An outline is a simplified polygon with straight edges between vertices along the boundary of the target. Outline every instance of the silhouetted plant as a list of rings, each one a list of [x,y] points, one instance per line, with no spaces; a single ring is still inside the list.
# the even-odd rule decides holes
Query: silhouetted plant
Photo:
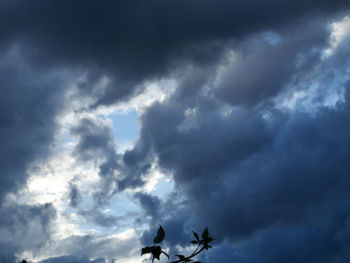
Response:
[[[198,263],[202,263],[199,261],[195,261],[192,259],[203,251],[213,247],[208,244],[214,240],[209,233],[208,228],[204,228],[206,229],[202,232],[201,239],[196,232],[192,231],[195,239],[189,242],[197,246],[194,251],[188,256],[180,255],[176,255],[179,259],[171,262],[172,263],[180,263],[187,262]],[[163,254],[169,259],[169,255],[164,251],[163,251],[161,247],[155,245],[163,242],[165,235],[165,230],[160,225],[157,234],[153,240],[153,246],[147,247],[142,248],[141,252],[141,256],[145,254],[152,254],[152,263],[155,259],[160,260],[160,255]],[[26,259],[18,263],[27,263]]]
[[[214,240],[209,234],[208,228],[204,228],[206,229],[202,232],[201,239],[200,238],[197,232],[192,231],[195,238],[194,240],[190,241],[192,244],[197,245],[196,249],[188,256],[180,255],[175,255],[180,259],[170,262],[173,263],[191,262],[194,263],[202,263],[199,261],[193,261],[192,258],[196,256],[200,253],[205,250],[207,250],[212,247],[208,244]],[[162,250],[160,246],[156,246],[156,244],[158,244],[162,242],[165,236],[165,232],[161,225],[158,230],[156,235],[153,240],[153,246],[147,247],[142,248],[141,252],[141,256],[145,254],[152,254],[152,261],[153,263],[154,259],[160,260],[160,255],[162,254],[166,255],[169,260],[169,255],[164,251]]]

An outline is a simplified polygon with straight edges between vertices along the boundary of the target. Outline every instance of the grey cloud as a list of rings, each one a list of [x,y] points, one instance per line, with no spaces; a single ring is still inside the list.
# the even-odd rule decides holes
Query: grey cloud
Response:
[[[184,193],[177,191],[170,194],[169,200],[160,200],[158,197],[147,194],[142,194],[138,193],[136,196],[140,201],[145,213],[139,220],[141,223],[145,223],[145,216],[151,216],[150,225],[149,229],[143,232],[140,239],[143,244],[147,246],[151,244],[157,232],[159,226],[161,224],[166,233],[162,246],[170,248],[171,254],[175,255],[179,250],[179,246],[190,245],[189,241],[193,239],[192,230],[199,232],[203,230],[203,224],[193,221],[192,213],[193,213],[191,205],[188,201],[184,199]]]
[[[315,258],[321,262],[345,262],[348,258],[348,251],[343,245],[348,242],[346,238],[338,236],[348,217],[339,204],[346,205],[350,196],[348,175],[350,150],[349,110],[348,59],[335,55],[325,60],[318,59],[306,64],[304,70],[288,69],[288,75],[296,79],[287,89],[308,91],[310,86],[299,84],[309,76],[314,76],[307,84],[317,83],[319,89],[313,90],[314,102],[321,99],[324,91],[334,91],[339,88],[345,91],[345,100],[332,106],[312,105],[291,110],[280,109],[272,104],[264,104],[260,107],[226,107],[218,97],[210,97],[205,93],[179,100],[177,92],[167,101],[155,104],[146,111],[142,118],[141,136],[138,145],[128,153],[136,155],[141,162],[154,157],[163,169],[173,174],[177,189],[183,191],[188,202],[185,209],[177,208],[177,216],[167,218],[165,214],[160,220],[164,226],[173,219],[179,228],[171,224],[170,228],[177,229],[176,233],[184,233],[189,223],[208,226],[218,243],[226,240],[235,251],[222,252],[214,262],[220,262],[225,259],[241,262],[278,262],[292,260],[296,262],[304,262]],[[145,245],[157,228],[145,232],[142,241]],[[269,95],[273,98],[283,93],[285,89],[279,89]],[[181,235],[175,238],[174,244],[184,242],[186,237]],[[349,49],[345,44],[338,52],[348,55]],[[296,41],[296,48],[292,53],[296,52],[305,43]],[[324,217],[326,221],[325,225],[319,230],[319,222]],[[319,41],[312,40],[309,44],[318,48]],[[270,59],[280,60],[272,56]],[[290,238],[283,243],[285,237]],[[282,83],[290,84],[288,80]],[[260,87],[255,83],[254,88]],[[243,242],[243,246],[236,245]],[[264,250],[271,249],[270,253]]]
[[[135,198],[138,199],[141,204],[141,205],[145,210],[147,215],[151,215],[154,219],[155,218],[159,217],[159,210],[162,204],[160,199],[158,197],[142,193],[137,193],[136,195],[135,193]]]
[[[30,163],[38,158],[44,158],[49,151],[49,146],[52,141],[56,126],[55,118],[64,104],[63,99],[63,82],[51,72],[31,70],[27,68],[24,61],[17,57],[11,54],[6,54],[0,64],[0,71],[2,72],[0,78],[0,139],[1,143],[0,154],[0,160],[1,164],[0,171],[0,200],[2,200],[5,194],[11,191],[19,189],[25,182],[28,175],[26,171]]]
[[[347,237],[346,223],[348,216],[345,210],[349,201],[348,159],[350,154],[348,132],[344,130],[346,116],[350,113],[347,111],[338,117],[326,111],[327,118],[323,115],[312,121],[308,118],[296,121],[279,135],[277,140],[265,149],[261,150],[226,170],[211,173],[212,178],[207,179],[205,173],[198,175],[196,180],[183,182],[176,176],[178,187],[186,189],[186,195],[189,200],[187,211],[174,207],[175,215],[165,215],[159,220],[168,232],[169,246],[177,244],[185,245],[191,238],[188,234],[191,229],[188,225],[208,226],[217,242],[214,246],[220,248],[219,243],[226,239],[231,243],[216,254],[215,249],[211,254],[211,261],[220,262],[225,259],[229,261],[242,262],[281,262],[281,260],[293,262],[304,262],[312,259],[321,262],[343,262],[348,260]],[[147,245],[157,229],[152,227],[149,232],[145,232],[141,241]],[[238,246],[242,241],[245,246]],[[325,220],[324,226],[319,224]]]
[[[174,246],[188,240],[187,229],[189,224],[208,225],[219,243],[225,239],[233,244],[238,240],[245,240],[248,248],[254,241],[254,235],[279,225],[283,231],[305,224],[309,213],[314,210],[318,211],[321,217],[337,209],[327,204],[349,198],[349,181],[346,176],[349,169],[347,162],[350,153],[347,121],[349,113],[348,101],[340,103],[333,108],[319,107],[312,113],[301,109],[288,112],[275,108],[273,104],[264,104],[260,107],[225,107],[223,102],[253,104],[263,102],[267,99],[273,99],[288,89],[309,89],[299,84],[310,75],[315,75],[314,81],[320,81],[319,77],[325,72],[330,85],[336,82],[334,77],[343,74],[347,61],[341,56],[335,56],[324,61],[320,59],[321,49],[325,47],[327,39],[325,24],[317,25],[310,23],[301,34],[293,34],[282,36],[281,41],[275,46],[266,43],[261,48],[255,43],[261,43],[261,36],[258,35],[243,43],[254,43],[250,48],[256,53],[245,55],[253,62],[246,65],[259,72],[265,72],[264,64],[254,64],[255,60],[268,57],[272,65],[271,78],[266,86],[261,80],[264,74],[252,80],[251,90],[242,89],[243,94],[235,95],[235,90],[225,86],[211,87],[213,89],[226,89],[227,94],[221,95],[202,92],[210,77],[201,82],[202,71],[195,76],[188,75],[182,80],[183,87],[199,86],[192,89],[196,92],[177,91],[168,101],[153,104],[142,117],[141,136],[136,146],[120,157],[111,154],[112,171],[120,170],[124,176],[123,182],[128,182],[127,186],[132,187],[142,184],[141,175],[145,174],[156,157],[161,168],[173,174],[177,189],[182,190],[189,202],[186,209],[172,207],[177,211],[172,214],[164,214],[164,205],[160,203],[160,208],[156,208],[157,198],[145,195],[137,195],[146,212],[162,224],[168,231],[168,245]],[[97,139],[89,133],[95,129],[98,138],[109,138],[109,129],[93,128],[85,128],[79,131],[84,137],[79,144],[79,152],[91,149],[98,152],[108,148],[108,142]],[[308,237],[308,231],[315,226],[317,219],[313,219],[308,222],[310,226],[299,238],[303,240]],[[152,239],[155,227],[144,233],[142,240],[147,245],[147,240]],[[298,67],[294,65],[299,55],[305,59]],[[255,92],[261,89],[267,93],[257,98]],[[289,58],[294,61],[292,66],[282,64]],[[230,84],[240,80],[236,78],[223,80]],[[275,258],[288,258],[288,252],[284,252]],[[122,165],[118,167],[114,166],[115,162],[119,157]],[[338,51],[347,54],[348,48],[344,47]],[[321,96],[323,90],[317,90],[314,95]],[[322,206],[328,207],[327,211],[320,212]],[[270,255],[262,255],[264,260],[270,259]],[[276,50],[281,57],[272,56]],[[330,246],[328,251],[332,256],[334,252]],[[334,71],[329,70],[331,64],[335,67]],[[241,54],[248,51],[242,47]],[[119,190],[125,189],[122,183]],[[191,96],[186,97],[181,92]]]
[[[78,143],[74,150],[75,154],[84,162],[100,162],[99,167],[99,175],[101,178],[101,182],[100,189],[96,192],[95,197],[96,201],[101,204],[105,203],[111,195],[113,195],[115,191],[114,187],[117,180],[116,171],[120,166],[118,162],[119,157],[116,152],[115,147],[115,143],[111,129],[111,128],[101,121],[85,118],[78,124],[71,129],[72,134],[78,138]]]
[[[210,260],[214,260],[219,262],[226,261],[242,263],[258,262],[304,262],[308,261],[337,263],[348,261],[350,256],[347,244],[349,243],[349,231],[348,226],[349,218],[349,214],[345,207],[349,204],[348,200],[344,202],[332,203],[332,209],[323,207],[319,211],[313,210],[305,221],[297,225],[288,226],[278,225],[268,228],[252,237],[249,241],[236,244],[230,244],[226,243],[215,248],[210,255]]]
[[[166,232],[164,241],[161,245],[171,248],[171,253],[175,255],[178,251],[178,246],[184,246],[189,245],[192,237],[192,229],[188,225],[188,219],[186,214],[182,213],[177,210],[177,213],[167,217],[165,216],[161,217],[158,221],[160,221],[162,226]],[[156,235],[159,225],[152,224],[149,230],[144,231],[140,241],[145,245],[148,246],[152,245],[153,239]]]
[[[137,155],[133,153],[127,153],[122,156],[116,152],[116,145],[111,128],[100,120],[86,119],[81,120],[79,124],[72,128],[72,134],[78,138],[78,143],[74,150],[79,159],[85,162],[100,162],[99,167],[99,175],[101,179],[101,184],[98,190],[95,194],[95,199],[99,205],[105,204],[118,191],[122,191],[128,188],[132,188],[143,185],[145,181],[140,177],[148,172],[151,166],[149,163],[144,164],[136,162],[137,158]]]
[[[115,158],[115,144],[112,132],[110,128],[103,123],[96,120],[85,118],[80,121],[80,123],[71,129],[71,133],[76,136],[78,136],[78,143],[75,149],[75,154],[80,158],[85,161],[91,161],[99,159],[99,158],[104,159]]]
[[[117,226],[119,222],[118,221],[124,218],[120,217],[118,217],[111,215],[107,215],[95,209],[96,210],[83,210],[79,211],[79,215],[83,216],[88,219],[89,219],[96,224],[103,227],[115,227]]]
[[[180,132],[178,126],[164,125],[164,130],[160,130],[158,126],[151,126],[159,120],[172,119],[166,109],[169,105],[153,106],[152,121],[144,123],[144,128],[157,127],[158,134],[153,130],[146,135],[154,135],[151,147],[155,149],[161,165],[174,172],[174,178],[179,188],[186,191],[193,214],[198,221],[209,225],[220,239],[226,237],[232,240],[250,235],[259,230],[279,222],[290,224],[297,223],[316,204],[349,197],[347,173],[349,168],[347,160],[350,154],[347,122],[348,108],[341,105],[337,110],[323,109],[315,117],[303,112],[293,114],[277,119],[277,126],[270,122],[264,122],[261,116],[253,114],[250,119],[244,114],[237,112],[222,118],[217,115],[213,118],[207,114],[203,115],[204,121],[200,125],[200,130],[194,128]],[[233,117],[240,114],[242,118]],[[172,134],[168,132],[168,128],[172,130]]]
[[[15,262],[17,252],[18,253],[27,250],[37,251],[45,245],[50,240],[51,228],[52,227],[51,222],[55,217],[55,210],[51,204],[47,204],[40,206],[15,205],[7,203],[2,203],[0,210],[1,214],[0,219],[0,231],[1,243],[0,258],[3,263],[11,263]]]
[[[199,196],[194,195],[192,199],[199,201],[196,207],[198,216],[202,221],[217,222],[212,227],[220,236],[235,239],[241,236],[253,233],[257,230],[282,221],[287,224],[296,223],[313,207],[321,203],[326,203],[330,200],[346,198],[350,193],[346,190],[349,183],[347,178],[348,162],[346,161],[350,153],[348,146],[349,140],[344,124],[348,112],[340,113],[333,113],[326,112],[314,119],[302,115],[293,116],[286,124],[274,143],[265,150],[254,154],[236,167],[232,167],[223,178],[219,193],[212,193],[213,197],[209,200],[201,200]],[[233,222],[227,230],[216,226],[228,225]],[[222,204],[218,208],[217,203]]]
[[[267,127],[261,114],[259,113],[255,114],[247,111],[235,112],[225,116],[219,112],[219,105],[214,105],[208,109],[202,108],[203,112],[197,112],[190,122],[190,126],[186,126],[186,115],[185,117],[186,106],[177,101],[175,97],[175,102],[167,104],[156,104],[142,117],[143,121],[143,126],[141,132],[144,143],[148,143],[151,152],[154,151],[159,159],[159,163],[166,168],[176,168],[176,179],[184,183],[196,180],[200,175],[215,180],[210,173],[220,172],[216,169],[224,170],[236,161],[243,159],[264,146],[269,140],[273,138],[274,127]]]
[[[71,183],[70,182],[69,189],[69,194],[70,204],[72,207],[76,207],[78,206],[82,199],[82,197],[77,186],[75,184]]]
[[[329,34],[326,21],[314,20],[309,21],[307,20],[302,24],[296,24],[293,29],[279,30],[279,40],[275,43],[271,44],[265,38],[263,34],[260,37],[256,35],[243,42],[241,42],[237,48],[233,49],[234,55],[233,61],[223,64],[226,72],[219,78],[217,85],[214,89],[214,92],[220,99],[234,105],[241,104],[250,106],[263,103],[267,100],[272,98],[278,94],[284,88],[287,83],[294,81],[296,77],[320,63],[322,52],[328,46]]]
[[[107,262],[104,260],[106,259],[100,258],[94,260],[90,260],[90,259],[85,257],[69,256],[60,256],[62,257],[57,257],[44,260],[45,261],[40,261],[40,263],[103,263]]]
[[[24,186],[29,175],[28,170],[35,161],[47,159],[50,154],[50,146],[53,142],[55,131],[57,127],[56,118],[64,105],[64,88],[65,82],[60,79],[64,76],[68,79],[70,75],[62,73],[55,74],[49,71],[29,68],[27,62],[17,55],[15,49],[3,53],[0,65],[0,140],[1,144],[0,149],[0,229],[1,248],[0,253],[1,262],[14,262],[15,254],[27,250],[36,250],[51,238],[49,228],[50,220],[54,218],[54,209],[51,205],[35,206],[18,205],[10,203],[6,200],[7,194],[15,192]]]
[[[82,69],[95,76],[107,75],[113,80],[96,103],[110,103],[118,99],[124,98],[131,94],[136,84],[145,80],[156,79],[170,73],[185,62],[193,62],[199,65],[211,64],[219,59],[226,41],[233,38],[238,39],[263,30],[274,30],[304,18],[321,16],[350,7],[348,1],[343,0],[331,1],[299,1],[256,1],[252,0],[243,2],[217,1],[206,1],[199,3],[195,1],[165,1],[154,3],[139,1],[128,2],[124,1],[106,1],[99,3],[92,1],[79,1],[71,2],[53,1],[49,3],[39,0],[30,5],[23,5],[20,1],[2,2],[1,15],[4,21],[1,28],[3,49],[14,44],[20,47],[22,54],[29,58],[36,67],[46,67]]]
[[[59,242],[53,243],[49,249],[54,248],[55,253],[59,255],[71,255],[66,260],[72,260],[73,258],[82,260],[83,259],[89,259],[93,258],[96,260],[100,260],[107,259],[111,261],[119,259],[125,259],[132,256],[139,255],[139,248],[135,247],[135,243],[138,243],[134,236],[130,236],[125,239],[119,239],[112,236],[106,236],[103,238],[90,235],[86,235],[82,236],[71,236],[67,238],[60,240]],[[58,260],[61,258],[50,258],[46,260]],[[65,262],[62,258],[62,263]]]
[[[292,88],[308,90],[303,83],[311,76],[325,75],[313,101],[322,101],[323,93],[340,78],[339,85],[343,89],[348,65],[349,50],[347,45],[340,46],[333,57],[324,61],[318,58],[328,39],[325,25],[349,7],[349,1],[256,1],[250,0],[242,2],[214,1],[178,1],[144,2],[106,1],[102,4],[91,1],[34,1],[29,4],[16,1],[0,1],[1,32],[0,93],[0,203],[3,207],[5,195],[22,188],[28,178],[27,169],[34,161],[47,156],[57,125],[55,119],[65,105],[66,80],[76,74],[87,73],[87,80],[77,84],[82,95],[96,98],[95,106],[112,103],[132,96],[137,85],[147,80],[156,80],[168,76],[180,78],[180,88],[169,100],[152,105],[142,117],[141,137],[136,146],[122,155],[116,153],[114,140],[110,128],[92,119],[83,119],[72,131],[79,140],[74,152],[84,163],[99,160],[101,183],[95,197],[97,206],[104,205],[115,192],[143,185],[142,175],[148,173],[153,161],[158,160],[160,168],[174,175],[176,187],[188,201],[179,208],[174,203],[169,214],[164,200],[159,209],[155,205],[159,200],[153,196],[137,196],[148,214],[164,222],[170,245],[177,245],[187,238],[187,229],[190,224],[208,225],[217,241],[227,240],[231,248],[238,240],[246,243],[240,248],[242,253],[252,249],[262,262],[271,261],[279,262],[290,258],[290,251],[302,251],[303,247],[310,249],[294,261],[307,261],[320,249],[319,262],[348,260],[348,250],[334,248],[349,242],[340,233],[348,231],[343,227],[345,221],[332,214],[347,214],[334,204],[349,199],[349,156],[349,90],[345,94],[346,101],[332,107],[318,107],[311,113],[301,109],[288,112],[274,107],[272,100]],[[49,237],[49,231],[45,227],[53,217],[53,208],[20,206],[0,209],[9,217],[1,217],[1,262],[10,262],[16,253],[25,249],[37,250]],[[126,256],[133,250],[134,240],[121,245],[117,252],[112,250],[120,243],[109,240],[97,241],[88,236],[67,238],[58,249],[61,255],[72,255],[48,260],[54,262],[103,257],[110,258],[115,256],[114,251]],[[215,71],[223,62],[229,49],[238,53],[238,68],[228,66],[228,73],[216,84]],[[37,242],[31,243],[27,239],[34,234],[24,228],[37,221],[43,229]],[[261,32],[273,31],[281,36],[281,41],[273,45],[262,40]],[[115,222],[113,218],[104,218],[97,211],[87,216],[103,225]],[[331,231],[317,231],[317,222],[323,217],[331,217],[324,226]],[[289,250],[275,242],[283,237],[278,230],[290,238]],[[96,88],[97,84],[105,75],[111,80],[103,91]],[[78,191],[72,185],[70,198],[73,206],[77,204]],[[227,252],[225,256],[245,262],[254,262],[255,257],[240,258]],[[264,253],[264,245],[280,253],[271,254]],[[311,240],[318,240],[300,248],[297,244]],[[313,211],[320,217],[309,217]]]

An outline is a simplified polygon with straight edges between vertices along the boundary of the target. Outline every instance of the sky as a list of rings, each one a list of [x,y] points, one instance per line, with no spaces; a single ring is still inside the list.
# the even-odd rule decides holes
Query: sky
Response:
[[[192,230],[200,232],[207,226],[214,239],[213,248],[198,257],[204,263],[228,262],[243,263],[342,263],[350,260],[350,1],[346,0],[236,0],[172,0],[152,1],[34,0],[30,1],[0,0],[0,263],[13,263],[25,259],[31,263],[143,263],[151,261],[149,257],[139,255],[143,246],[150,245],[160,224],[167,233],[162,246],[171,256],[191,251]]]

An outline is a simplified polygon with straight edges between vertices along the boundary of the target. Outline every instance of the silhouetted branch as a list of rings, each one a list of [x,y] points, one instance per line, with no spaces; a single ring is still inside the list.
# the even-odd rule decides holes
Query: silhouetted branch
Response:
[[[196,244],[198,245],[191,255],[187,256],[187,257],[183,255],[175,255],[180,259],[170,262],[172,263],[191,262],[196,263],[200,263],[200,261],[193,261],[192,258],[196,256],[202,252],[203,250],[207,250],[212,247],[208,244],[214,240],[209,234],[208,228],[206,228],[203,232],[201,238],[201,240],[199,236],[196,232],[192,231],[195,238],[196,239],[191,241],[192,244]],[[159,260],[162,253],[166,255],[169,260],[169,255],[165,252],[162,250],[160,246],[156,246],[157,243],[161,243],[165,237],[165,233],[164,229],[160,226],[157,232],[156,236],[153,240],[153,246],[149,247],[146,247],[142,248],[141,252],[141,256],[145,254],[152,254],[152,261],[153,263],[154,259],[158,259]]]

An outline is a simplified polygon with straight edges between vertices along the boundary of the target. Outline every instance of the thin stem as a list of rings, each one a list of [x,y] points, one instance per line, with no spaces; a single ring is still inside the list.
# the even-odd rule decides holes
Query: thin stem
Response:
[[[202,247],[202,248],[195,253],[194,253],[191,255],[185,258],[186,260],[189,259],[190,259],[195,256],[202,252],[205,248],[206,247]],[[179,259],[179,260],[173,261],[170,263],[179,263],[183,261],[184,260]]]
[[[154,255],[152,253],[152,263],[154,262]],[[153,249],[155,246],[155,241],[153,244]]]
[[[196,248],[192,254],[192,255],[196,253],[196,252],[200,246],[200,244],[198,244],[197,248]]]

